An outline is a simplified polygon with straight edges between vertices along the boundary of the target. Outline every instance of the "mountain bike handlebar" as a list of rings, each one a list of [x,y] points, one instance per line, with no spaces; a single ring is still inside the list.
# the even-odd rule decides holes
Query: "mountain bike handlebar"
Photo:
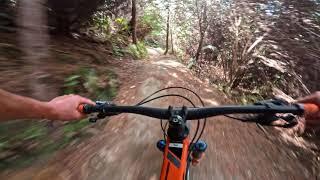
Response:
[[[79,111],[83,113],[88,114],[97,112],[100,113],[104,113],[114,115],[122,113],[130,113],[143,115],[159,119],[169,119],[172,114],[180,114],[184,109],[185,113],[185,120],[195,120],[214,116],[228,114],[266,114],[287,113],[291,113],[297,115],[310,115],[319,112],[319,107],[314,104],[298,104],[280,105],[268,103],[255,105],[221,106],[214,107],[192,108],[172,108],[170,105],[168,109],[162,108],[158,108],[139,106],[120,106],[107,102],[94,105],[89,105],[87,104],[79,106]]]

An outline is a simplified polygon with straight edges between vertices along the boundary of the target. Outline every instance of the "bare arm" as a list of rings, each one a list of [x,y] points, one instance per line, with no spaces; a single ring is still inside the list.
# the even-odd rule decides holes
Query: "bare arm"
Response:
[[[90,104],[95,104],[91,100],[75,95],[67,95],[58,97],[48,102],[44,102],[40,101],[34,99],[13,94],[0,89],[0,121],[8,120],[21,119],[39,119],[62,120],[71,120],[80,119],[84,117],[84,115],[77,111],[77,107],[81,104],[85,103]]]

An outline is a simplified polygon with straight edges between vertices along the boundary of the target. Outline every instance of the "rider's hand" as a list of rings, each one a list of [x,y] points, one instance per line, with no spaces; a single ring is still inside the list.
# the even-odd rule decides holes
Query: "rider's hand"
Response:
[[[54,98],[54,99],[49,102],[47,102],[47,105],[49,109],[49,113],[45,115],[46,119],[55,120],[62,120],[64,121],[77,120],[81,119],[85,117],[85,114],[82,113],[78,111],[77,107],[81,104],[90,104],[94,105],[95,103],[89,99],[76,95],[66,95]]]
[[[319,91],[315,93],[305,97],[298,100],[298,103],[312,103],[318,105],[320,108],[320,91]],[[306,121],[306,125],[309,126],[320,126],[320,111],[317,112],[317,113],[310,115],[306,117],[305,116]]]

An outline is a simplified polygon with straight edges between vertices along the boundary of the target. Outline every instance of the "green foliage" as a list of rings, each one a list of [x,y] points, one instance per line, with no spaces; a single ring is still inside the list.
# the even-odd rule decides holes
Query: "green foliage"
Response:
[[[123,49],[116,44],[112,44],[112,50],[114,55],[119,57],[123,57],[124,56],[124,52]]]
[[[128,52],[133,58],[138,59],[142,59],[146,57],[148,53],[147,48],[146,48],[144,43],[143,42],[139,42],[135,45],[136,44],[130,44],[127,49]]]
[[[39,159],[43,160],[51,155],[56,151],[64,147],[71,142],[82,138],[87,136],[85,132],[81,130],[89,124],[88,119],[84,119],[84,120],[72,122],[64,125],[63,130],[60,135],[59,138],[55,137],[55,140],[52,140],[52,136],[48,130],[45,122],[33,121],[27,123],[21,122],[11,123],[1,123],[0,129],[5,131],[0,131],[0,154],[3,155],[12,153],[15,156],[11,157],[10,154],[7,159],[5,155],[0,162],[0,169],[13,168],[21,168],[26,167],[32,164],[35,160]],[[14,126],[19,126],[23,123],[23,127],[14,130],[13,134],[10,130],[12,130]],[[3,129],[9,129],[8,132]]]
[[[86,90],[88,92],[92,94],[93,94],[97,91],[99,87],[98,88],[98,83],[99,77],[97,75],[96,71],[93,69],[87,69],[85,68],[81,70],[80,73],[83,79],[83,86]]]
[[[155,48],[160,47],[160,40],[164,33],[165,21],[163,18],[163,13],[162,15],[160,10],[156,7],[152,5],[147,5],[149,6],[145,7],[142,16],[139,16],[139,18],[137,24],[137,36],[139,39],[144,41],[148,46],[155,47]]]
[[[217,81],[216,86],[219,91],[223,92],[228,95],[232,94],[230,92],[230,86],[228,84],[220,82],[218,82]]]
[[[182,49],[178,48],[175,50],[175,52],[176,56],[181,63],[183,63],[183,60],[185,59],[183,59],[185,55],[185,53]]]
[[[197,62],[196,62],[194,58],[191,58],[188,63],[187,68],[190,69],[195,65],[196,65]]]
[[[82,68],[77,71],[65,79],[64,90],[65,94],[69,94],[71,93],[78,94],[82,94],[84,93],[89,94],[90,97],[98,99],[111,99],[116,96],[117,88],[118,90],[118,85],[117,76],[112,72],[111,71],[99,72],[95,69],[91,68]]]
[[[127,19],[123,18],[116,18],[115,21],[116,26],[118,30],[118,32],[125,32],[129,30],[129,23]]]
[[[161,47],[160,46],[160,43],[155,39],[151,38],[148,38],[144,40],[146,46],[157,48]]]
[[[75,88],[80,84],[80,80],[81,76],[79,75],[72,75],[70,76],[63,81],[65,81],[64,85],[65,89],[65,94],[70,94],[75,93]]]
[[[91,123],[87,120],[89,119],[84,119],[80,121],[77,121],[71,122],[65,125],[64,125],[63,129],[64,133],[68,134],[78,132]]]
[[[24,140],[30,140],[39,138],[43,138],[47,132],[47,130],[44,126],[40,124],[35,124],[37,125],[32,126],[24,131],[20,134],[17,135],[17,139]]]
[[[98,13],[94,14],[93,19],[94,25],[100,30],[104,33],[108,35],[110,32],[111,31],[110,18],[103,13],[101,12],[96,12]]]
[[[155,35],[156,36],[160,35],[160,33],[163,27],[163,19],[158,9],[155,8],[151,6],[152,7],[147,7],[144,11],[143,15],[140,17],[139,21],[142,27],[139,28],[149,29],[151,31],[151,35]]]
[[[129,54],[136,59],[139,59],[140,58],[140,54],[138,50],[137,49],[136,45],[134,44],[130,44],[127,49]]]

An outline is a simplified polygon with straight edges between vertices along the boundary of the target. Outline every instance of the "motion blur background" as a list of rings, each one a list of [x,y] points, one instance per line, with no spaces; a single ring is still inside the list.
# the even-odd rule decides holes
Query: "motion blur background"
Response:
[[[294,99],[311,93],[320,89],[320,0],[314,0],[108,0],[0,0],[0,88],[14,93],[47,101],[59,95],[74,93],[94,99],[112,100],[120,95],[119,90],[125,82],[119,75],[122,67],[130,68],[129,76],[143,70],[132,64],[138,62],[146,63],[156,54],[166,55],[185,65],[193,75],[226,96],[230,103],[245,104],[272,97],[276,94],[281,94],[289,99]],[[17,120],[0,123],[0,177],[11,179],[13,174],[24,172],[31,167],[38,167],[51,161],[65,149],[71,149],[80,143],[94,137],[106,127],[108,118],[92,125],[85,119],[80,121],[67,123],[38,120]],[[301,162],[302,166],[310,167],[308,177],[314,179],[320,175],[318,133],[314,131],[308,131],[299,137],[290,133],[296,141],[291,145],[296,153],[307,154]]]

